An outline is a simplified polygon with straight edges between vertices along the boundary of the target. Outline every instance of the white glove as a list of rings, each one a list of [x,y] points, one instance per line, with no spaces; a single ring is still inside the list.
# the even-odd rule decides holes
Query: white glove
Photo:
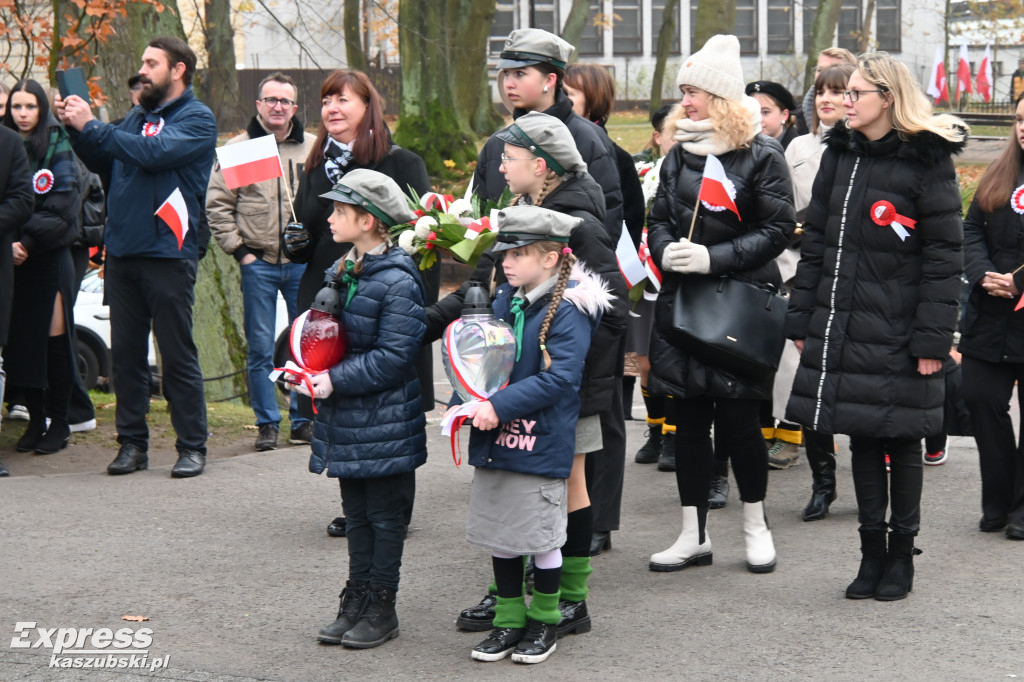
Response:
[[[662,266],[663,270],[681,273],[710,274],[710,255],[706,246],[694,243],[683,237],[677,242],[669,244],[663,253]]]

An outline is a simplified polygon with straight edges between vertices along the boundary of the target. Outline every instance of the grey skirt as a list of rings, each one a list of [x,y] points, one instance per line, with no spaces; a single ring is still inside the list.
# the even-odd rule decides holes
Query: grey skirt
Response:
[[[511,554],[528,555],[543,553],[561,547],[566,539],[567,507],[567,480],[477,467],[474,472],[467,524],[467,541],[472,544]]]

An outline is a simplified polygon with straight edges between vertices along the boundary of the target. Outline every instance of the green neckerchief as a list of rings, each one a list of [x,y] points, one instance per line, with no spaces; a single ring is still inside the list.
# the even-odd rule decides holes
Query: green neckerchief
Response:
[[[528,306],[530,302],[525,298],[513,297],[511,301],[510,313],[512,317],[512,325],[516,342],[516,362],[520,360],[522,346],[525,317],[524,308]]]
[[[345,271],[342,280],[348,287],[344,309],[346,309],[357,291],[358,283],[358,276],[355,272],[355,262],[350,260],[345,260]]]

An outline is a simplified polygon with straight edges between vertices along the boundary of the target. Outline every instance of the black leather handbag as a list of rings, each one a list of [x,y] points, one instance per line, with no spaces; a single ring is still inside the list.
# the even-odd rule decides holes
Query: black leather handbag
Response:
[[[740,378],[760,380],[769,378],[778,368],[785,342],[784,324],[789,301],[772,289],[767,289],[727,276],[686,276],[681,278],[673,303],[670,329],[665,330],[668,341],[709,365],[720,368]]]

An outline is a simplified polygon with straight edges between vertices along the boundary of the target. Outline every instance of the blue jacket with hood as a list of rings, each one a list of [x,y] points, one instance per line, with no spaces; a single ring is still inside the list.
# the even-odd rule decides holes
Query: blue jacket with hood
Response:
[[[108,254],[117,257],[139,257],[197,259],[207,244],[199,244],[203,234],[209,240],[209,231],[204,219],[205,197],[217,142],[217,124],[212,112],[197,99],[190,85],[182,95],[149,112],[141,106],[134,107],[119,125],[107,124],[93,119],[80,130],[68,129],[75,152],[93,172],[102,175],[109,172],[111,180],[107,201],[110,208],[104,234],[104,240]],[[154,214],[176,188],[180,188],[188,213],[189,229],[179,251],[177,239],[165,222]]]

